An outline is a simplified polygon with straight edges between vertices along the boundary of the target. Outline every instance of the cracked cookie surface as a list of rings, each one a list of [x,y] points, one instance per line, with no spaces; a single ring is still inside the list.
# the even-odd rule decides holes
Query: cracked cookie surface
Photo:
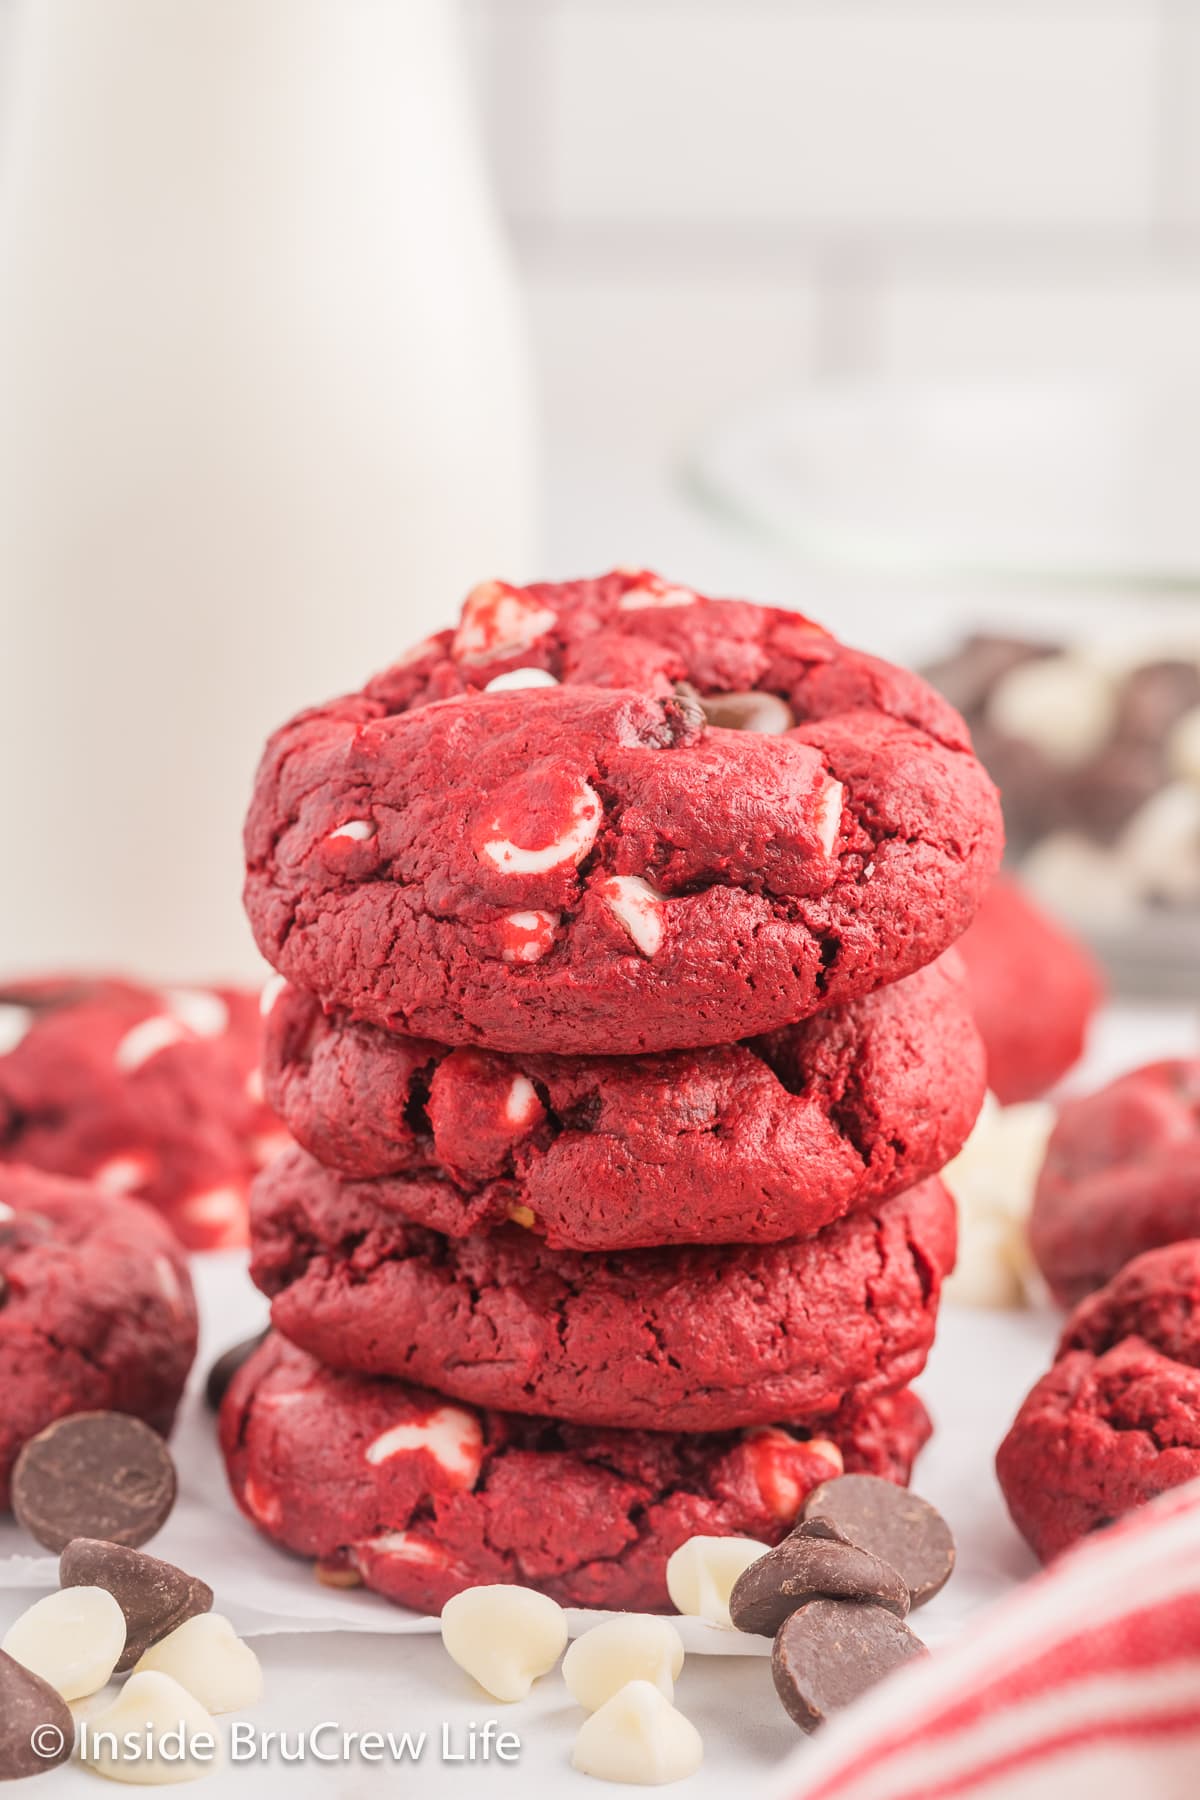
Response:
[[[289,980],[359,1018],[442,1042],[512,1051],[621,1054],[723,1043],[771,1030],[895,980],[931,961],[967,927],[1000,856],[999,801],[957,715],[918,678],[847,648],[800,616],[736,601],[711,601],[638,571],[592,581],[518,589],[489,584],[468,598],[462,621],[354,695],[302,714],[273,735],[261,764],[246,828],[246,904],[260,949]],[[779,714],[749,730],[716,723],[768,700]],[[512,690],[532,670],[553,683]]]
[[[836,1222],[815,1237],[773,1246],[676,1247],[602,1254],[554,1251],[515,1224],[483,1236],[452,1239],[406,1221],[380,1200],[379,1184],[342,1182],[299,1151],[284,1156],[257,1182],[252,1202],[252,1276],[272,1301],[273,1323],[288,1337],[331,1366],[411,1380],[477,1404],[598,1424],[699,1431],[830,1415],[853,1393],[865,1398],[902,1387],[920,1373],[933,1340],[941,1281],[954,1262],[955,1206],[936,1179]]]
[[[23,1444],[57,1418],[80,1411],[109,1410],[135,1414],[163,1434],[169,1431],[196,1349],[197,1319],[184,1253],[163,1221],[140,1202],[104,1196],[94,1186],[24,1168],[0,1168],[0,1511],[8,1510],[11,1469]]]
[[[25,1164],[96,1183],[104,1192],[141,1198],[163,1215],[187,1247],[207,1250],[246,1242],[247,1189],[253,1176],[287,1139],[263,1099],[258,1067],[261,1028],[257,994],[228,988],[151,988],[123,980],[79,976],[0,983],[0,1162]]]
[[[605,1250],[665,1244],[770,1242],[809,1234],[854,1208],[903,1190],[944,1167],[966,1139],[983,1098],[983,1049],[952,955],[899,984],[751,1043],[628,1058],[513,1055],[443,1046],[324,1013],[316,999],[286,986],[270,1008],[264,1042],[264,1076],[269,1097],[296,1137],[320,1162],[346,1176],[379,1180],[380,1202],[413,1221],[453,1235],[492,1230],[513,1218],[558,1249]]]
[[[398,1603],[436,1613],[452,1594],[474,1584],[512,1582],[536,1587],[566,1605],[670,1611],[664,1571],[669,1555],[691,1535],[743,1535],[774,1544],[793,1526],[812,1487],[845,1469],[904,1481],[931,1428],[919,1399],[905,1392],[845,1413],[812,1434],[780,1427],[712,1434],[603,1430],[463,1406],[406,1383],[332,1372],[274,1334],[236,1374],[221,1411],[221,1441],[233,1494],[248,1517],[277,1544],[318,1561],[318,1573],[335,1582],[361,1582]]]
[[[1082,1301],[1066,1324],[1054,1367],[1031,1389],[997,1455],[997,1474],[1014,1522],[1043,1561],[1168,1489],[1200,1476],[1200,1241],[1191,1240],[1153,1250],[1135,1258],[1103,1288]]]
[[[1036,1187],[1030,1225],[1030,1244],[1039,1266],[1058,1302],[1070,1305],[1111,1278],[1131,1258],[1153,1247],[1200,1235],[1200,1057],[1160,1061],[1132,1071],[1091,1094],[1063,1102]]]

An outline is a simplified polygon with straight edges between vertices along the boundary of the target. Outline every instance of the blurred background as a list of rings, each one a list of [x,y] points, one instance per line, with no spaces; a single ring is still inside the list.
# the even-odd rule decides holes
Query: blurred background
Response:
[[[1200,10],[1182,0],[462,0],[0,0],[0,750],[8,770],[0,820],[13,871],[0,900],[0,948],[8,966],[137,958],[174,975],[243,970],[252,958],[237,907],[237,826],[262,736],[291,709],[350,684],[450,617],[473,579],[570,576],[633,561],[700,587],[802,607],[875,649],[929,666],[968,714],[1010,802],[1010,831],[1046,898],[1082,922],[1133,981],[1176,984],[1200,940]]]

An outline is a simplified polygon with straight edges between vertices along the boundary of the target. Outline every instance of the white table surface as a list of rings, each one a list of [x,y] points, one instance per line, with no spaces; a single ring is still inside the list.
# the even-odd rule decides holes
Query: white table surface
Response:
[[[266,1696],[248,1717],[259,1731],[299,1734],[328,1721],[348,1732],[426,1732],[430,1739],[420,1760],[397,1771],[386,1764],[285,1762],[274,1746],[265,1763],[251,1761],[208,1775],[198,1791],[211,1794],[317,1795],[354,1796],[391,1789],[422,1796],[507,1793],[529,1800],[604,1791],[569,1768],[569,1748],[582,1717],[556,1676],[541,1682],[529,1703],[503,1708],[488,1700],[446,1657],[437,1638],[336,1630],[319,1634],[287,1632],[254,1638],[266,1675]],[[919,1385],[938,1427],[913,1483],[945,1512],[959,1540],[959,1571],[943,1595],[915,1621],[931,1644],[947,1642],[974,1610],[1032,1571],[1034,1562],[1008,1521],[992,1470],[993,1453],[1025,1391],[1046,1365],[1058,1322],[1049,1312],[990,1313],[946,1307],[933,1357]],[[775,1700],[764,1658],[692,1655],[677,1687],[677,1702],[705,1737],[705,1768],[679,1790],[699,1800],[727,1796],[735,1782],[750,1792],[771,1792],[780,1764],[799,1738]],[[1071,1085],[1086,1085],[1151,1056],[1197,1049],[1197,1016],[1187,1009],[1112,1009],[1101,1022],[1088,1058]],[[216,1544],[244,1531],[213,1479],[211,1427],[194,1399],[181,1455],[185,1488],[191,1479],[212,1515]],[[259,1302],[245,1283],[231,1300],[230,1282],[200,1270],[200,1290],[207,1295],[204,1357],[257,1323]],[[440,1753],[443,1727],[458,1750],[469,1722],[495,1718],[521,1738],[521,1756],[515,1764],[444,1762]],[[45,1776],[35,1791],[50,1797],[100,1793],[88,1771],[70,1767]],[[0,1631],[35,1595],[12,1587],[0,1593]],[[299,1583],[312,1581],[309,1572],[263,1544],[261,1550]],[[0,1531],[0,1554],[30,1547],[10,1526]],[[172,1525],[154,1547],[169,1556]],[[236,1609],[239,1596],[221,1594],[217,1603]],[[222,1317],[212,1316],[218,1293]]]

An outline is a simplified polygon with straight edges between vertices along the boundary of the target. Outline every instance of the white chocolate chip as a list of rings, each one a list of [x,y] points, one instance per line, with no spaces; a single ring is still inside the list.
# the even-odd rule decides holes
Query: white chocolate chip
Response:
[[[187,1690],[166,1674],[149,1670],[132,1674],[111,1706],[86,1721],[86,1740],[81,1729],[81,1760],[101,1775],[120,1782],[137,1785],[176,1784],[200,1778],[220,1765],[222,1759],[218,1736],[211,1715]]]
[[[541,1105],[532,1082],[526,1076],[520,1075],[513,1079],[504,1106],[504,1119],[509,1126],[518,1129],[530,1123],[540,1113]]]
[[[446,1406],[436,1411],[420,1422],[397,1425],[384,1432],[369,1444],[364,1452],[367,1463],[376,1466],[399,1454],[423,1450],[429,1453],[446,1473],[466,1485],[474,1484],[482,1459],[482,1426],[477,1418],[457,1408]]]
[[[534,1590],[517,1586],[493,1585],[471,1587],[452,1597],[443,1608],[441,1624],[443,1642],[450,1657],[498,1701],[513,1702],[526,1698],[535,1680],[555,1666],[566,1645],[568,1636],[566,1616],[559,1604]]]
[[[1030,1102],[1003,1108],[990,1093],[971,1134],[958,1156],[943,1170],[943,1178],[957,1202],[959,1218],[959,1252],[955,1273],[944,1282],[944,1298],[954,1303],[973,1307],[1008,1308],[1025,1306],[1036,1281],[1027,1239],[1027,1222],[1038,1176],[1055,1117],[1054,1108],[1047,1102]]]
[[[1126,827],[1118,847],[1118,858],[1133,874],[1139,890],[1156,898],[1181,905],[1200,901],[1200,788],[1176,781],[1158,791],[1142,805]]]
[[[169,1257],[161,1253],[154,1258],[153,1264],[158,1286],[172,1311],[179,1312],[183,1311],[183,1293],[180,1281],[174,1265]]]
[[[129,1030],[118,1043],[114,1057],[116,1067],[125,1073],[132,1073],[162,1051],[189,1038],[189,1031],[178,1019],[163,1015],[157,1015],[140,1022]]]
[[[228,1227],[240,1221],[244,1215],[246,1204],[244,1192],[235,1186],[225,1184],[192,1196],[181,1203],[179,1210],[182,1216],[189,1224],[201,1227]]]
[[[1167,744],[1167,760],[1171,773],[1179,778],[1200,786],[1200,706],[1191,710],[1178,720],[1170,732]]]
[[[247,1098],[255,1105],[264,1104],[265,1094],[261,1070],[256,1066],[248,1072],[244,1086],[244,1091]]]
[[[826,857],[831,856],[839,833],[843,809],[844,787],[842,783],[830,780],[826,786],[818,805],[817,814],[818,837]]]
[[[167,990],[163,997],[170,1013],[196,1035],[203,1038],[215,1038],[225,1034],[229,1025],[229,1007],[220,995],[210,990],[175,988]]]
[[[0,1221],[7,1222],[16,1216],[13,1208],[4,1203],[0,1203]]]
[[[252,1648],[239,1638],[227,1618],[212,1612],[192,1617],[148,1649],[134,1666],[134,1675],[151,1669],[174,1679],[211,1714],[233,1712],[255,1705],[263,1696],[262,1668]]]
[[[483,692],[499,692],[560,685],[557,678],[546,669],[530,667],[511,670],[498,675],[485,684]]]
[[[505,915],[504,924],[509,928],[508,939],[501,951],[504,961],[533,963],[540,960],[550,946],[560,921],[561,914],[542,910],[515,911]]]
[[[479,853],[505,874],[541,874],[568,862],[578,864],[590,851],[598,832],[602,816],[601,801],[588,783],[581,781],[571,803],[571,822],[565,831],[549,845],[531,849],[518,845],[506,838],[487,840]]]
[[[452,654],[456,660],[470,664],[501,659],[526,650],[557,623],[557,614],[520,590],[497,581],[481,583],[469,594],[464,604],[461,622],[453,641]]]
[[[34,1021],[34,1014],[32,1010],[23,1006],[12,1004],[0,1004],[0,1055],[7,1054],[16,1048],[27,1034]]]
[[[280,974],[274,974],[265,983],[261,991],[259,1003],[260,1014],[264,1019],[270,1015],[276,1003],[288,986],[287,978]]]
[[[614,876],[604,880],[600,890],[610,911],[623,927],[639,951],[646,957],[653,957],[661,945],[663,934],[662,904],[665,897],[640,876]]]
[[[132,1154],[109,1158],[95,1170],[91,1178],[94,1184],[108,1195],[119,1195],[132,1193],[148,1179],[150,1166],[146,1158]]]
[[[97,1586],[78,1586],[50,1593],[26,1610],[9,1629],[0,1648],[71,1701],[93,1695],[107,1684],[126,1645],[126,1621],[120,1606],[108,1591]]]
[[[611,1782],[647,1785],[662,1785],[684,1779],[698,1771],[703,1760],[703,1744],[699,1732],[650,1681],[634,1680],[624,1686],[587,1719],[579,1731],[572,1753],[572,1766],[580,1772]]]
[[[247,1509],[255,1519],[269,1529],[279,1524],[282,1517],[282,1502],[278,1494],[265,1492],[251,1477],[247,1477],[242,1486],[242,1498]]]
[[[987,714],[990,724],[999,731],[1031,744],[1059,768],[1080,767],[1104,745],[1113,730],[1116,714],[1115,686],[1111,673],[1076,655],[1041,657],[1022,663],[998,681],[988,700]]]
[[[340,825],[328,834],[329,840],[344,839],[359,842],[371,839],[376,834],[376,827],[371,821],[360,819],[352,819]]]
[[[729,1598],[738,1576],[771,1548],[767,1544],[741,1537],[698,1536],[689,1539],[674,1551],[667,1563],[666,1578],[670,1599],[680,1613],[704,1619],[714,1624],[730,1627]]]
[[[400,1531],[394,1531],[381,1534],[356,1546],[356,1554],[367,1559],[376,1556],[390,1557],[416,1565],[446,1567],[447,1559],[436,1546],[412,1533]]]
[[[684,1663],[684,1646],[676,1628],[665,1618],[647,1614],[621,1614],[583,1633],[568,1648],[561,1671],[569,1692],[587,1711],[594,1712],[631,1680],[645,1680],[653,1684],[668,1700],[673,1700],[674,1686]]]

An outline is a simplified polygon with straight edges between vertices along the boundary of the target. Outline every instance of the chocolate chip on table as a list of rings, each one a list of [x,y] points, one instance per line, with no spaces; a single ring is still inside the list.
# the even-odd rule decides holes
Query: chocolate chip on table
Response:
[[[60,1553],[73,1539],[86,1536],[137,1548],[164,1525],[174,1505],[177,1487],[176,1469],[164,1441],[142,1420],[115,1411],[72,1414],[54,1422],[24,1446],[14,1467],[11,1485],[12,1509],[20,1524],[46,1548]]]
[[[48,1683],[10,1656],[0,1650],[0,1782],[36,1775],[69,1760],[74,1745],[75,1725],[68,1705]]]
[[[745,691],[700,696],[700,703],[710,726],[767,735],[779,735],[793,728],[796,721],[791,709],[781,697],[769,692]]]
[[[943,1588],[955,1565],[955,1545],[947,1523],[932,1505],[905,1489],[876,1476],[849,1475],[831,1479],[811,1491],[805,1506],[806,1518],[819,1516],[831,1521],[849,1541],[897,1570],[908,1586],[912,1608],[920,1607]]]
[[[190,1618],[211,1611],[214,1595],[208,1585],[171,1564],[131,1548],[92,1538],[75,1538],[65,1547],[60,1560],[60,1586],[64,1588],[84,1586],[104,1588],[118,1602],[126,1620],[126,1644],[115,1670],[120,1673],[132,1668],[145,1651]]]
[[[777,1633],[772,1655],[772,1673],[778,1697],[793,1720],[806,1732],[812,1732],[831,1715],[850,1704],[903,1662],[928,1654],[925,1646],[895,1614],[880,1606],[818,1598],[792,1612]]]
[[[730,1596],[730,1617],[737,1630],[773,1637],[790,1614],[813,1599],[826,1598],[879,1605],[901,1619],[910,1611],[909,1586],[896,1570],[866,1550],[833,1536],[805,1532],[803,1525],[765,1555],[753,1562],[737,1580]]]
[[[261,1332],[230,1347],[212,1365],[207,1376],[205,1388],[206,1404],[214,1411],[219,1411],[226,1392],[234,1376],[242,1365],[267,1337],[266,1328]]]

